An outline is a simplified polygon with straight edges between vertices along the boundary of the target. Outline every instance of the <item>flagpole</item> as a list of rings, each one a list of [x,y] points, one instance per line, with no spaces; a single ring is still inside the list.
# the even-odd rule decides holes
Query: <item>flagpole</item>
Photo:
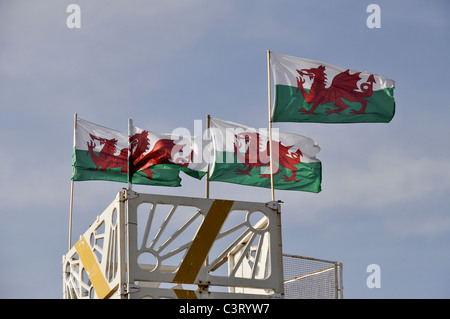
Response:
[[[270,156],[269,154],[270,165],[269,165],[271,184],[271,196],[273,202],[275,200],[274,185],[273,167],[272,136],[272,124],[271,99],[272,101],[271,94],[271,82],[270,61],[270,50],[267,50],[267,58],[268,80],[268,103],[269,125],[269,148]]]
[[[69,249],[70,251],[72,244],[71,245],[72,234],[72,221],[73,203],[73,199],[74,181],[72,177],[71,180],[71,184],[70,199],[70,203],[69,222],[69,244],[68,242]],[[75,145],[76,141],[76,137],[77,117],[77,113],[75,113],[74,116],[74,147]]]
[[[210,180],[209,176],[210,172],[210,158],[208,158],[207,169],[206,177],[206,181],[205,198],[208,199],[210,198],[210,190],[209,186]],[[211,136],[210,133],[210,116],[208,113],[206,120],[206,135],[209,140]],[[209,254],[208,254],[205,259],[205,268],[208,267],[209,263]],[[204,155],[202,148],[202,160]],[[208,290],[207,287],[206,285],[206,290]]]
[[[209,176],[210,172],[210,158],[208,158],[207,168],[206,181],[206,192],[205,197],[208,199],[210,195],[210,190],[209,186],[210,178]],[[210,139],[210,116],[208,113],[207,117],[206,126],[207,138]],[[202,149],[202,156],[204,156],[203,151]]]
[[[133,124],[133,120],[132,119],[128,119],[128,163],[127,175],[128,185],[128,190],[132,190],[132,176],[131,172],[132,168],[132,164],[131,153],[132,153],[131,146],[131,133]]]

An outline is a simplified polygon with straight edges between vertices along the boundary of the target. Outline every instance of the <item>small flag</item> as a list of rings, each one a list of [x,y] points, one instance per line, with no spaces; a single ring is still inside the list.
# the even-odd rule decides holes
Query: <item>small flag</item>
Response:
[[[367,72],[348,69],[316,61],[289,56],[270,52],[270,64],[273,71],[275,95],[272,117],[273,122],[304,122],[337,123],[388,122],[393,118],[395,110],[394,91],[395,84],[393,80]]]
[[[194,178],[201,179],[207,172],[210,149],[212,144],[210,140],[206,140],[201,137],[191,136],[185,136],[173,134],[152,132],[133,126],[131,133],[132,135],[130,140],[132,153],[132,157],[131,161],[133,170],[136,173],[144,172],[150,168],[156,168],[165,167],[179,170]]]
[[[73,162],[73,168],[72,179],[75,181],[98,180],[114,181],[128,183],[128,134],[92,123],[77,117],[76,128],[74,139]],[[179,170],[169,166],[162,165],[157,167],[146,167],[137,172],[131,171],[133,184],[139,184],[169,186],[180,186],[181,179],[179,176]],[[134,141],[140,140],[137,137]]]
[[[272,134],[272,155],[273,166],[270,165],[270,154],[269,133],[267,129],[257,129],[240,124],[211,117],[211,131],[215,153],[214,162],[212,166],[210,180],[253,186],[271,188],[271,173],[273,173],[275,189],[304,191],[318,193],[321,189],[321,163],[315,156],[321,150],[316,142],[310,138],[295,134],[285,133]]]

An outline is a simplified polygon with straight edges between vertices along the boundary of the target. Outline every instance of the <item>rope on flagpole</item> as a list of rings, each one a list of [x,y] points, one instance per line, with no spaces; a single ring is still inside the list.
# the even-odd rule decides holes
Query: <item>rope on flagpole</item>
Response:
[[[275,199],[274,187],[273,164],[272,140],[272,124],[271,103],[271,82],[270,61],[270,50],[267,50],[267,58],[268,80],[268,103],[269,125],[269,162],[270,160],[269,168],[271,183],[271,196],[273,202]]]

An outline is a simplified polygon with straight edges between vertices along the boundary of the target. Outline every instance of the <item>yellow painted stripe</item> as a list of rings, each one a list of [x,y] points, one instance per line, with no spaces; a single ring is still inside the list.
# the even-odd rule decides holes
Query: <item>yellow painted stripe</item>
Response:
[[[176,294],[178,299],[198,299],[196,295],[195,291],[190,290],[174,289],[175,293]]]
[[[188,251],[173,280],[174,282],[181,283],[194,283],[195,279],[203,264],[218,234],[230,211],[234,201],[226,200],[215,200],[211,206]]]
[[[80,240],[75,244],[75,247],[82,263],[92,283],[98,298],[103,299],[109,298],[113,294],[115,290],[110,288],[98,264],[94,254],[83,235]]]

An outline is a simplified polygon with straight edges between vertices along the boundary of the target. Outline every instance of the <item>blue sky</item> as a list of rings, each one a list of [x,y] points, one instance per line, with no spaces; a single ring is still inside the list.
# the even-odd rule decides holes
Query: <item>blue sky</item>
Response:
[[[267,126],[267,83],[266,50],[376,73],[395,80],[396,115],[389,124],[346,124],[276,123],[280,131],[296,133],[313,138],[322,148],[317,156],[323,163],[322,193],[316,194],[276,190],[276,198],[282,200],[283,248],[286,253],[339,261],[344,264],[344,298],[450,298],[450,213],[450,137],[448,92],[450,27],[448,20],[449,1],[265,1],[209,1],[205,0],[169,1],[60,1],[39,1],[7,0],[0,3],[0,135],[0,197],[1,201],[0,246],[0,298],[62,298],[62,255],[67,252],[70,187],[74,112],[86,120],[126,132],[128,117],[137,126],[157,132],[170,132],[179,126],[193,130],[195,120],[205,120],[207,114],[256,127]],[[113,199],[124,184],[97,181],[75,183],[73,237],[78,238]],[[270,201],[270,190],[215,182],[211,184],[211,197],[255,201]],[[181,188],[136,186],[136,191],[204,197],[204,182],[185,177]],[[366,7],[373,2],[381,7],[381,29],[368,29]],[[81,29],[68,29],[66,8],[72,2],[81,7]],[[366,267],[377,263],[381,269],[381,288],[368,289]]]

